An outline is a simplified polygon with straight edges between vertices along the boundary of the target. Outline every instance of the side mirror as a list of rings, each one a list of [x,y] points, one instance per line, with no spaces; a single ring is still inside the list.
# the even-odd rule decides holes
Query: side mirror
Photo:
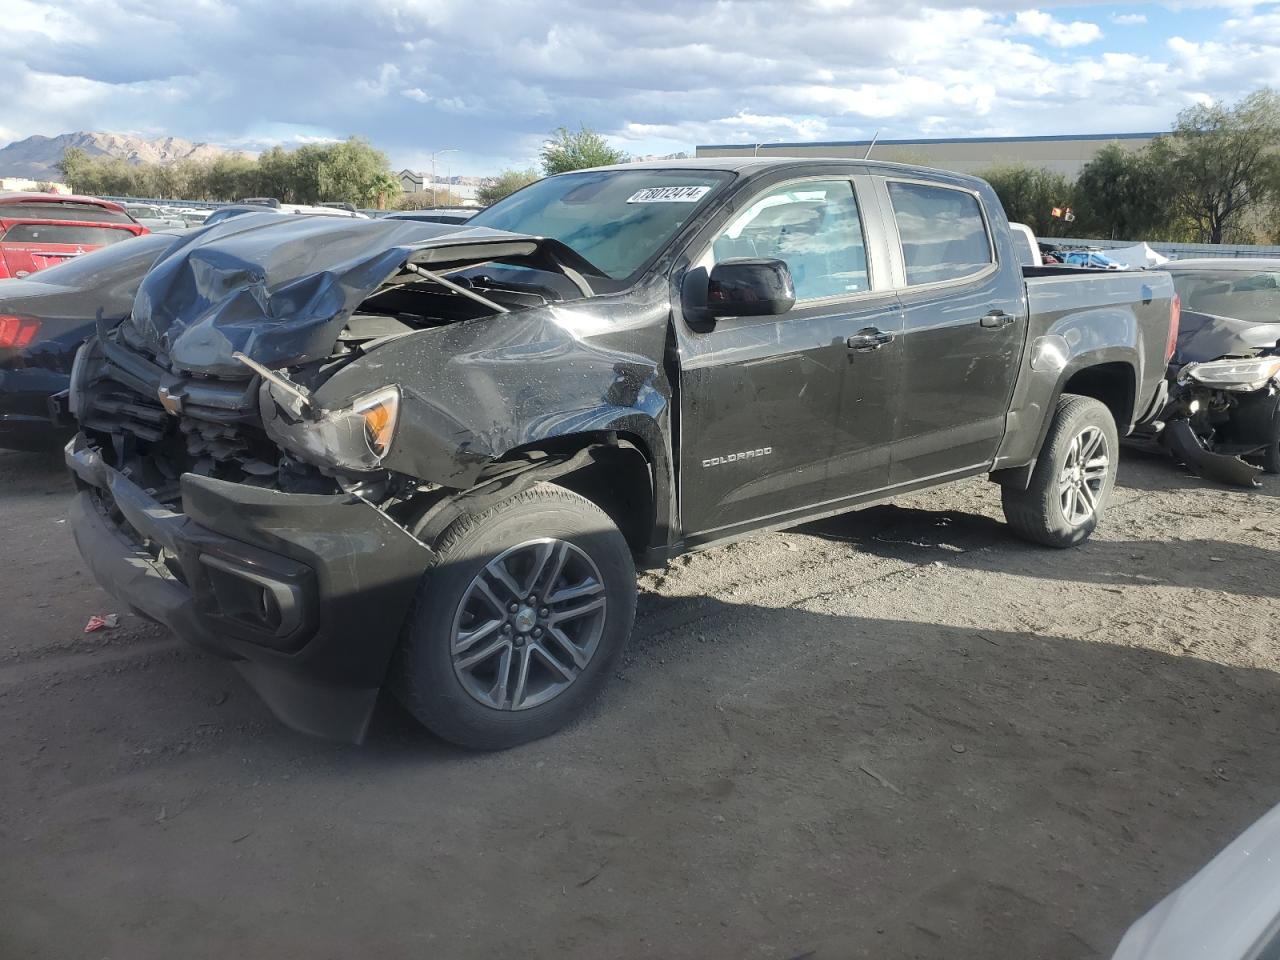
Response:
[[[710,317],[774,316],[784,314],[794,306],[796,299],[793,279],[786,262],[777,259],[740,257],[727,259],[715,264],[709,278],[705,314]]]

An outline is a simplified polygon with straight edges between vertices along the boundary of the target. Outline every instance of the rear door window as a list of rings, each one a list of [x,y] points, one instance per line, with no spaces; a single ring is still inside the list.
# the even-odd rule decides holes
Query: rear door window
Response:
[[[9,243],[30,243],[101,246],[127,239],[134,235],[131,231],[110,227],[100,227],[59,224],[15,224],[0,238],[0,242]]]
[[[915,183],[889,181],[888,189],[900,238],[906,274],[906,282],[910,286],[961,279],[983,272],[994,260],[988,231],[977,197],[965,191]]]
[[[755,198],[713,242],[714,262],[739,257],[765,257],[786,261],[794,281],[798,301],[856,294],[870,289],[863,229],[851,182],[846,180],[796,182],[779,186]]]

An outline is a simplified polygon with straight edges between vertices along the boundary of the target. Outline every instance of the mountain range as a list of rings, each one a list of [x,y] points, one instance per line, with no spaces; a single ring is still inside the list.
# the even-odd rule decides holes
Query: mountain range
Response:
[[[196,143],[173,137],[150,139],[128,134],[80,131],[51,137],[36,135],[11,143],[0,149],[0,177],[13,177],[37,180],[59,180],[60,174],[56,167],[66,149],[74,147],[84,150],[90,157],[113,156],[135,164],[166,164],[185,159],[201,161],[212,159],[231,151],[206,143]]]

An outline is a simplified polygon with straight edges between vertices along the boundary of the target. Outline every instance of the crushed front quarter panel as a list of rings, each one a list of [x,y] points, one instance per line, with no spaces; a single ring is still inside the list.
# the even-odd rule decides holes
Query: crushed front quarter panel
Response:
[[[487,465],[516,447],[565,435],[616,430],[638,436],[658,471],[669,472],[668,427],[670,388],[662,363],[669,311],[665,283],[643,285],[632,292],[546,306],[419,331],[387,343],[341,369],[316,391],[315,400],[326,407],[339,407],[374,389],[399,385],[403,398],[396,435],[384,466],[424,480],[459,489],[473,484]]]

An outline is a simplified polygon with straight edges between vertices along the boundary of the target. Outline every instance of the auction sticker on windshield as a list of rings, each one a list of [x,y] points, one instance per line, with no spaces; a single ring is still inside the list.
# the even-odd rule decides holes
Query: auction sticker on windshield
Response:
[[[688,185],[644,188],[636,192],[628,198],[627,203],[696,203],[709,192],[710,187],[703,185]]]

